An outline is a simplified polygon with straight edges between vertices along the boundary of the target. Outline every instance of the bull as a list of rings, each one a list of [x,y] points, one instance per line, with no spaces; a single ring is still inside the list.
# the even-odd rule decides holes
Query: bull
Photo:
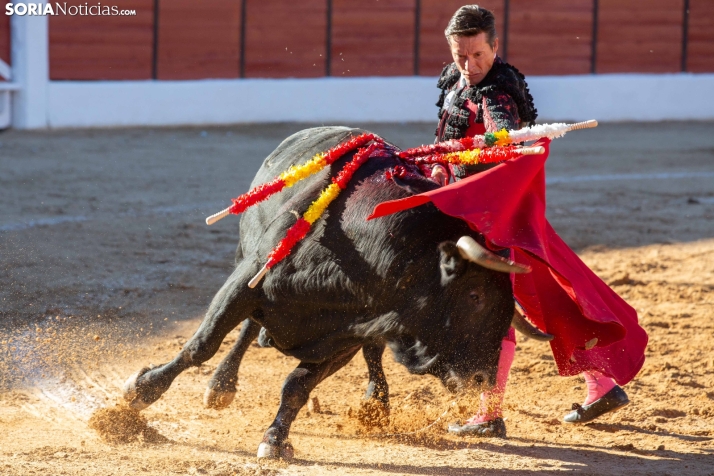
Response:
[[[267,255],[335,174],[354,154],[347,154],[331,166],[243,213],[235,269],[214,297],[199,328],[174,359],[162,365],[143,368],[129,378],[124,387],[124,397],[133,408],[142,409],[157,401],[181,372],[211,359],[229,332],[243,322],[238,341],[217,368],[204,398],[208,407],[225,408],[235,396],[238,368],[248,346],[262,332],[261,341],[300,361],[284,382],[278,413],[259,444],[258,457],[289,457],[293,453],[288,438],[290,427],[314,387],[348,363],[361,348],[370,370],[367,396],[388,405],[388,390],[381,363],[383,348],[388,345],[397,360],[413,373],[434,375],[452,392],[476,386],[491,388],[495,383],[501,341],[516,315],[509,272],[523,272],[523,268],[478,246],[479,235],[461,220],[443,214],[430,204],[372,221],[365,220],[377,204],[436,188],[437,184],[415,174],[389,180],[384,172],[404,163],[387,150],[373,157],[357,171],[347,189],[331,204],[325,216],[316,222],[307,237],[293,251],[291,256],[274,267],[259,286],[252,288],[247,285],[260,269]],[[364,131],[342,127],[325,127],[303,130],[286,139],[264,161],[251,186],[271,180],[285,170]]]

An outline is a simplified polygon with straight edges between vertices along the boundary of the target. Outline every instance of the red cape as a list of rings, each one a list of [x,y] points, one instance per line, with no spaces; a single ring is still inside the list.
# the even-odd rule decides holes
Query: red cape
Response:
[[[542,330],[555,335],[550,344],[561,375],[574,375],[586,370],[597,370],[613,378],[623,386],[638,373],[644,362],[644,353],[648,339],[646,332],[639,325],[636,311],[590,270],[556,233],[545,217],[545,162],[548,156],[550,140],[543,139],[537,144],[546,147],[546,153],[538,156],[523,156],[503,163],[487,171],[438,189],[398,200],[377,204],[369,220],[431,202],[444,213],[467,221],[472,228],[484,235],[489,245],[495,248],[510,248],[512,260],[531,266],[531,274],[512,274],[515,297],[525,310],[530,321]],[[586,342],[596,346],[586,351]]]

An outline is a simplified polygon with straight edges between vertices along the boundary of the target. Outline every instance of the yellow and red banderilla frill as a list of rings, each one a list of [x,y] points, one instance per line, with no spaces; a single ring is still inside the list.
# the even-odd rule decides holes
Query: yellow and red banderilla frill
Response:
[[[270,253],[266,263],[260,271],[249,283],[249,287],[255,287],[270,269],[289,255],[296,244],[305,237],[313,225],[324,213],[327,208],[347,186],[355,172],[364,164],[377,149],[384,147],[384,140],[372,133],[364,133],[337,145],[326,152],[317,154],[304,164],[291,167],[272,181],[255,187],[248,192],[232,200],[233,205],[205,219],[209,225],[230,214],[237,214],[304,179],[313,175],[354,149],[358,149],[352,158],[291,228],[287,230],[286,235]],[[415,164],[440,164],[469,165],[500,162],[524,155],[544,153],[542,147],[526,148],[509,145],[518,140],[527,140],[538,133],[559,138],[568,131],[597,126],[596,120],[575,124],[558,124],[533,126],[531,130],[508,131],[504,130],[489,134],[423,146],[398,152],[396,156],[405,162]]]

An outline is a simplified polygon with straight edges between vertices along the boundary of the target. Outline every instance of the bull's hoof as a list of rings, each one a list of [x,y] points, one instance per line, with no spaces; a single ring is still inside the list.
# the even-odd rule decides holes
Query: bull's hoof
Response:
[[[257,458],[281,459],[292,459],[294,456],[294,449],[289,442],[285,442],[281,445],[276,445],[266,442],[262,442],[259,446],[257,454]]]
[[[265,348],[273,347],[273,343],[272,338],[268,335],[267,330],[263,327],[261,327],[258,338],[258,343],[260,347]]]
[[[380,402],[388,411],[390,406],[389,397],[389,393],[388,388],[384,385],[379,385],[373,381],[369,381],[363,400],[376,400]]]
[[[493,420],[477,423],[467,423],[463,425],[459,425],[458,423],[451,423],[448,427],[448,432],[455,435],[460,436],[492,437],[499,438],[506,438],[506,428],[504,420],[501,418],[496,418]]]
[[[148,407],[152,402],[145,402],[139,395],[137,388],[137,382],[140,377],[152,369],[149,367],[145,367],[130,376],[124,384],[122,389],[124,400],[128,402],[129,406],[137,410],[142,410]]]
[[[227,408],[235,398],[236,391],[225,391],[209,388],[206,389],[203,401],[205,407],[207,408],[219,410]]]

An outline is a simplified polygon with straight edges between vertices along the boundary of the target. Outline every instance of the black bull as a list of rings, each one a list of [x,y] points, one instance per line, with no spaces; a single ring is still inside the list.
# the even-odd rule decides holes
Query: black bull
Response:
[[[202,364],[216,353],[226,335],[243,321],[239,340],[218,367],[206,392],[206,404],[215,408],[226,407],[236,392],[237,373],[242,356],[263,327],[274,348],[301,361],[284,382],[278,414],[263,438],[258,456],[289,455],[290,449],[286,442],[290,426],[314,387],[349,362],[362,347],[371,374],[368,395],[388,405],[388,391],[381,365],[383,346],[389,346],[397,360],[413,373],[435,375],[452,391],[478,383],[493,386],[501,344],[515,311],[509,274],[484,268],[464,258],[455,243],[461,236],[479,237],[463,221],[445,215],[430,204],[383,218],[366,221],[374,206],[383,201],[401,198],[437,187],[433,182],[414,176],[409,179],[387,180],[384,172],[402,163],[391,154],[371,159],[359,169],[347,187],[288,258],[274,267],[254,290],[247,283],[260,269],[270,251],[353,154],[348,154],[333,165],[243,213],[235,269],[214,298],[198,330],[173,360],[157,367],[141,369],[126,382],[124,397],[139,410],[156,401],[184,369]],[[363,131],[338,127],[307,129],[288,138],[264,161],[251,186],[269,181],[294,164],[299,164]]]

